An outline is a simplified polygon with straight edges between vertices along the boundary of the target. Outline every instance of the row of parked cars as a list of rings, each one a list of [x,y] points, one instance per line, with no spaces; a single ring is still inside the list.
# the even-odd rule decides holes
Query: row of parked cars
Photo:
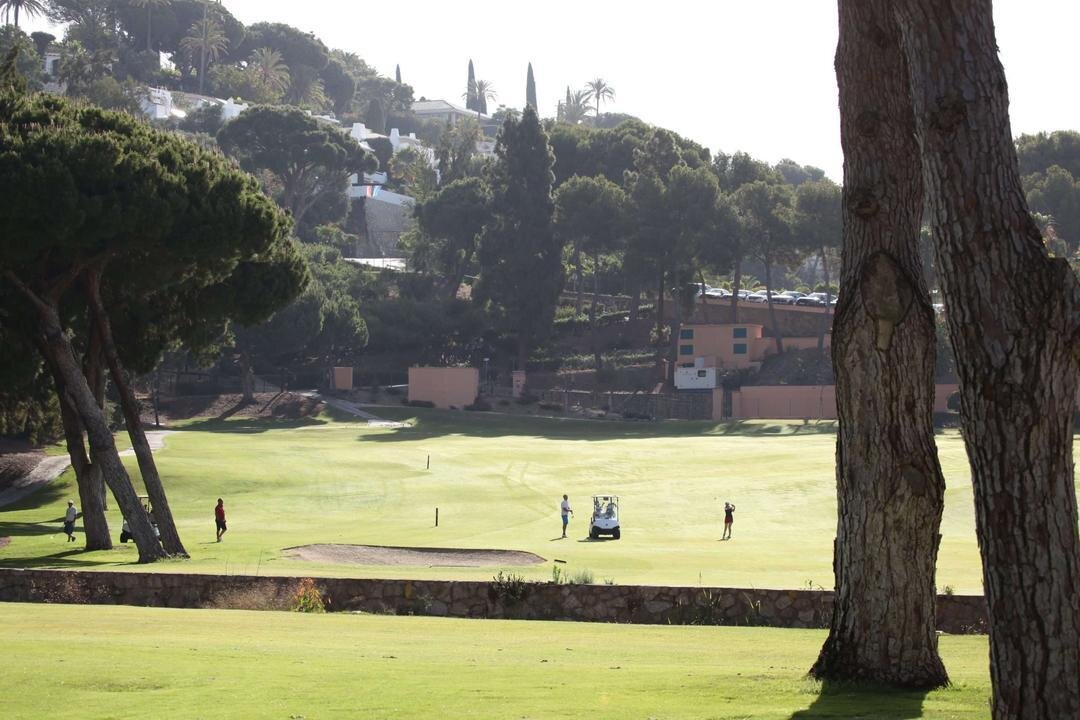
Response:
[[[836,296],[827,294],[823,292],[805,293],[794,291],[772,291],[772,300],[774,304],[781,304],[812,307],[836,306]],[[739,290],[740,300],[759,303],[765,303],[769,300],[767,291],[754,292],[747,290]],[[720,299],[732,297],[732,292],[723,288],[716,288],[706,285],[701,285],[701,294],[707,297]]]

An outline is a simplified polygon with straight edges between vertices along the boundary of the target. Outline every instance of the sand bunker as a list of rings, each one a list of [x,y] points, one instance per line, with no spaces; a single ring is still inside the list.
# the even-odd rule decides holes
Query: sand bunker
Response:
[[[313,544],[283,549],[286,556],[308,561],[332,564],[346,564],[386,566],[391,565],[438,567],[526,566],[544,563],[545,559],[535,554],[523,551],[449,548],[428,548],[335,544]]]

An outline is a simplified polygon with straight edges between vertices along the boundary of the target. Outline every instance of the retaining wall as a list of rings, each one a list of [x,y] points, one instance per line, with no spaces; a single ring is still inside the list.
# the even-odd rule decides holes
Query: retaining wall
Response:
[[[328,602],[328,610],[481,618],[536,619],[658,624],[762,625],[797,628],[827,627],[831,616],[833,597],[832,591],[605,585],[557,585],[549,583],[529,583],[512,587],[492,582],[333,578],[315,578],[315,584]],[[0,569],[0,601],[111,604],[182,608],[215,606],[222,594],[232,593],[234,608],[238,597],[289,597],[302,578],[192,574]],[[938,628],[951,633],[984,632],[986,611],[982,596],[938,596]]]

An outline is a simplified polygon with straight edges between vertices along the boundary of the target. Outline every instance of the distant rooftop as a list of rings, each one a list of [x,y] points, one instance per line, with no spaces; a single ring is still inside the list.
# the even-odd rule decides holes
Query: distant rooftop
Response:
[[[441,114],[455,112],[468,115],[477,116],[476,112],[449,102],[444,100],[422,100],[413,102],[412,110],[416,115],[431,114]],[[486,119],[489,117],[480,113],[479,118]]]

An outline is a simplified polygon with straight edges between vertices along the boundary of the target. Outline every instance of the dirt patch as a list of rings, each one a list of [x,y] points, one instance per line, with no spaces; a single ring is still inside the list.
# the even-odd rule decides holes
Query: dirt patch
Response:
[[[240,394],[229,394],[206,396],[190,396],[162,399],[158,405],[163,425],[173,421],[195,419],[255,418],[262,419],[296,419],[318,415],[325,407],[323,401],[296,393],[286,392],[282,393],[256,393],[254,402],[245,404]],[[153,408],[144,402],[142,417],[144,423],[153,424]]]
[[[0,539],[0,549],[2,549],[11,543],[11,538],[7,536],[2,536]]]
[[[376,565],[381,566],[395,565],[437,567],[487,567],[536,565],[546,561],[543,557],[530,552],[505,550],[446,548],[428,548],[335,544],[312,544],[284,549],[286,556],[313,562],[336,564]]]

